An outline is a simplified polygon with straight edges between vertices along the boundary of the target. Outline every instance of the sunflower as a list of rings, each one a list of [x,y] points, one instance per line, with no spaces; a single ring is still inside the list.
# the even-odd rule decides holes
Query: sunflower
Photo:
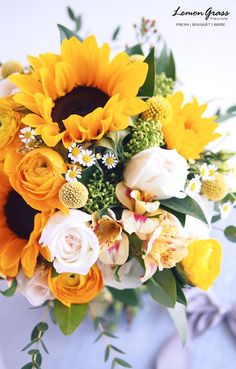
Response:
[[[106,132],[120,130],[127,128],[130,122],[129,117],[143,112],[147,107],[145,103],[136,96],[139,89],[143,84],[146,78],[148,67],[147,63],[130,63],[129,56],[124,52],[118,54],[114,59],[110,61],[110,47],[105,43],[100,49],[93,35],[81,42],[75,37],[63,41],[61,47],[61,55],[48,53],[41,55],[37,58],[29,56],[29,61],[32,67],[32,75],[13,75],[8,78],[19,87],[21,92],[15,96],[15,100],[33,112],[33,114],[29,114],[22,120],[25,124],[35,128],[35,134],[40,135],[48,146],[54,146],[62,139],[65,147],[70,147],[73,142],[82,142],[86,140],[99,140]]]
[[[192,102],[183,105],[184,95],[180,92],[176,92],[174,95],[166,97],[172,106],[173,113],[171,118],[163,124],[163,129],[164,139],[168,149],[176,149],[181,155],[187,159],[198,159],[200,154],[208,143],[214,140],[220,136],[220,135],[214,132],[218,125],[215,121],[216,115],[209,118],[202,117],[208,105],[200,105],[194,97]]]
[[[24,272],[28,277],[32,277],[35,268],[38,255],[41,250],[38,241],[39,235],[49,215],[49,212],[44,212],[40,213],[36,210],[32,209],[14,189],[10,185],[3,171],[0,168],[0,232],[1,236],[0,253],[0,273],[1,273],[9,277],[14,277],[17,275],[20,263],[20,261]],[[50,256],[48,250],[42,250],[43,254],[46,259],[50,260]]]

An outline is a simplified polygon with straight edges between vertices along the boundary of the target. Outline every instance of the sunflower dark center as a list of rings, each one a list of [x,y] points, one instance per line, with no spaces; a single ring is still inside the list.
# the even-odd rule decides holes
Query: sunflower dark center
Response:
[[[4,207],[4,211],[7,221],[8,226],[19,238],[24,239],[28,239],[34,227],[34,216],[39,212],[36,210],[31,208],[24,200],[15,190],[11,190],[8,195],[7,201]]]
[[[55,105],[52,110],[52,117],[53,121],[58,123],[61,131],[64,131],[65,127],[62,121],[70,116],[70,115],[75,114],[82,116],[84,116],[90,113],[94,110],[99,107],[104,107],[108,100],[109,100],[109,96],[102,91],[94,87],[79,86],[74,88],[71,92],[67,93],[66,95],[59,98],[55,101]]]

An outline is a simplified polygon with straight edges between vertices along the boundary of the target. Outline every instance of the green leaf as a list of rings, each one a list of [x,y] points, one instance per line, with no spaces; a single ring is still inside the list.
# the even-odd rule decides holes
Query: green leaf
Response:
[[[14,279],[11,285],[8,289],[4,291],[0,291],[0,293],[6,297],[10,297],[14,295],[16,291],[17,287],[17,281],[18,280]]]
[[[236,112],[236,105],[232,106],[231,107],[227,109],[227,114],[229,114],[235,112]]]
[[[106,331],[104,331],[103,334],[104,335],[111,338],[117,339],[119,338],[110,332]]]
[[[177,297],[177,302],[178,302],[183,305],[186,306],[187,306],[187,301],[184,293],[181,287],[179,282],[176,280]]]
[[[76,17],[74,13],[74,12],[71,7],[67,6],[67,11],[70,18],[74,21],[75,21]]]
[[[214,223],[220,220],[221,218],[221,214],[216,214],[218,215],[214,215],[212,218],[211,223]]]
[[[126,353],[113,345],[110,345],[110,349],[111,348],[115,351],[122,354],[124,354]]]
[[[160,202],[164,207],[169,209],[169,211],[173,210],[183,214],[192,216],[198,219],[207,224],[207,221],[204,213],[202,209],[197,202],[190,197],[191,196],[186,196],[186,197],[182,199],[176,198],[172,198],[165,200],[161,200]]]
[[[110,352],[110,345],[107,345],[105,351],[104,357],[104,361],[107,362],[109,358]]]
[[[28,363],[21,368],[22,369],[32,369],[33,367],[33,363],[31,362],[32,363]]]
[[[32,355],[36,355],[40,352],[39,351],[38,349],[33,349],[27,352],[29,353],[27,354]]]
[[[118,26],[113,33],[112,38],[112,39],[114,42],[117,38],[120,32],[121,27],[119,26]]]
[[[111,293],[115,299],[121,302],[126,305],[133,306],[138,306],[140,302],[138,292],[134,289],[129,289],[119,290],[114,288],[108,287],[108,289]]]
[[[80,41],[82,41],[82,38],[76,33],[70,30],[66,27],[60,24],[56,25],[58,26],[60,33],[61,42],[65,39],[69,39],[74,36]]]
[[[164,206],[162,206],[163,211],[164,210],[167,210],[172,213],[172,214],[176,216],[176,217],[180,222],[183,227],[185,226],[186,218],[186,214],[182,213],[179,212],[172,209],[171,210],[167,208]]]
[[[48,352],[47,348],[42,340],[40,341],[44,351],[48,354],[49,354],[49,350]]]
[[[119,358],[115,358],[116,363],[120,365],[121,366],[125,367],[126,368],[132,368],[132,365],[125,361]]]
[[[40,322],[37,326],[38,331],[43,332],[47,331],[48,329],[48,324],[44,322]]]
[[[236,241],[236,227],[231,225],[231,226],[226,227],[224,231],[224,234],[226,238],[230,241],[235,243]]]
[[[171,270],[167,269],[162,270],[164,271],[157,271],[153,277],[146,282],[147,287],[149,292],[153,298],[155,300],[159,303],[167,307],[169,307],[173,308],[175,305],[177,297],[176,284],[176,282]]]
[[[31,341],[31,342],[24,347],[21,351],[23,352],[24,351],[30,347],[35,343],[39,341],[39,340],[40,339],[36,338],[32,340]]]
[[[148,71],[146,79],[143,85],[140,89],[138,95],[140,96],[149,97],[153,96],[154,92],[155,84],[155,50],[156,49],[152,48],[149,54],[144,61],[144,62],[148,64]]]
[[[128,55],[134,55],[136,54],[143,55],[143,52],[140,44],[137,44],[131,47],[127,48],[126,47],[126,51]]]
[[[68,307],[63,304],[58,300],[55,300],[54,305],[54,311],[56,319],[57,322],[63,334],[68,335],[70,335],[79,325],[84,318],[86,314],[87,308],[87,304],[73,304],[69,307]]]
[[[182,304],[176,303],[175,308],[171,309],[168,308],[169,313],[176,327],[182,342],[184,345],[186,342],[188,329],[186,313],[186,309]]]
[[[164,45],[160,54],[156,59],[156,73],[158,74],[165,73],[167,77],[172,78],[174,81],[176,78],[176,71],[174,59],[172,51],[168,51],[167,47],[165,42]]]
[[[82,27],[82,15],[78,15],[80,16],[76,17],[75,22],[76,23],[76,27],[75,31],[78,32],[79,32]]]
[[[220,116],[216,119],[216,122],[221,123],[227,120],[235,117],[236,115],[236,113],[234,112]]]
[[[39,368],[42,363],[42,356],[40,352],[37,354],[36,353],[35,361],[39,366]]]
[[[89,179],[91,179],[93,175],[94,171],[95,173],[96,167],[94,166],[92,166],[87,168],[83,170],[82,169],[81,176],[81,177],[79,181],[85,185],[88,183]]]

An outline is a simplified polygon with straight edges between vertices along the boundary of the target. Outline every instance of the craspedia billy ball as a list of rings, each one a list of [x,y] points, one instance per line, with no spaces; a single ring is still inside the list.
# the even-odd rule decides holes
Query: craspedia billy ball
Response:
[[[224,178],[221,174],[217,174],[215,178],[216,179],[203,181],[202,187],[201,190],[204,195],[210,200],[215,201],[219,201],[223,199],[226,196],[227,192],[227,186],[226,182]]]
[[[88,199],[88,191],[86,187],[80,182],[68,182],[64,184],[63,184],[59,192],[59,198],[62,204],[67,207],[72,208],[82,208],[86,203]]]

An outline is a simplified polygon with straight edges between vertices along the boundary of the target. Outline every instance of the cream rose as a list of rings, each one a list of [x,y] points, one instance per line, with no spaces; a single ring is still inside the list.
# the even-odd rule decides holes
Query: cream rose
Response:
[[[22,270],[19,273],[17,277],[17,281],[19,288],[20,292],[25,296],[30,303],[30,304],[34,306],[38,306],[42,305],[45,301],[49,300],[54,299],[54,297],[49,288],[48,283],[48,271],[43,268],[37,268],[32,278],[27,278],[24,274]]]
[[[98,239],[90,227],[91,216],[88,214],[78,210],[70,210],[70,214],[64,214],[60,211],[55,213],[48,221],[43,229],[41,237],[39,241],[44,246],[48,246],[53,260],[53,265],[58,273],[63,273],[65,272],[86,275],[91,267],[98,259],[100,249]]]
[[[188,165],[186,160],[174,150],[168,150],[157,147],[154,147],[143,151],[134,156],[128,164],[124,172],[124,181],[127,186],[132,189],[137,189],[151,194],[157,198],[155,199],[167,199],[173,197],[182,197],[185,195],[180,191],[184,190],[188,172]]]

